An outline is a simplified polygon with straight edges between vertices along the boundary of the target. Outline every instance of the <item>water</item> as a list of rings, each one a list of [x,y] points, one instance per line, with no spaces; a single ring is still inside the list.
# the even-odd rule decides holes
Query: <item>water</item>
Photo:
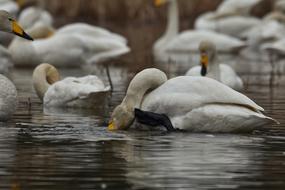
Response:
[[[244,93],[266,109],[266,114],[278,120],[281,124],[277,126],[267,126],[264,130],[242,135],[216,134],[169,133],[158,131],[131,131],[111,133],[106,130],[110,114],[115,106],[122,100],[128,83],[135,73],[145,67],[153,66],[150,55],[142,53],[139,49],[149,49],[151,39],[147,40],[142,37],[139,42],[147,41],[147,44],[134,43],[134,37],[131,36],[131,43],[135,50],[132,55],[121,58],[127,63],[111,66],[111,73],[114,83],[114,92],[106,109],[90,110],[44,110],[34,92],[31,83],[32,69],[15,69],[12,76],[19,91],[19,107],[13,119],[7,123],[0,124],[0,189],[23,190],[38,190],[91,189],[133,189],[137,190],[146,189],[267,189],[285,189],[285,130],[284,125],[285,101],[284,78],[283,74],[274,76],[274,88],[269,88],[270,70],[267,62],[240,60],[235,66],[247,84],[247,88]],[[93,73],[98,74],[107,83],[103,68],[98,67],[83,69],[60,69],[63,76],[78,76]],[[170,77],[185,73],[189,65],[178,64],[173,66],[161,65],[154,65],[165,70]],[[278,67],[282,68],[283,62]],[[133,28],[139,33],[139,29]]]

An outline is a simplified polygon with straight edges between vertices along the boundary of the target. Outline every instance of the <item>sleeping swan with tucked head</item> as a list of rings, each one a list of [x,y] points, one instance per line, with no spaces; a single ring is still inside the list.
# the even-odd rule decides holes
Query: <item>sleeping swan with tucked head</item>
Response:
[[[34,88],[37,94],[42,101],[45,107],[67,107],[88,108],[92,108],[97,104],[102,102],[107,96],[110,90],[110,87],[106,87],[102,81],[96,76],[91,76],[91,75],[79,78],[70,77],[60,80],[60,76],[56,68],[49,64],[41,64],[34,70],[33,77],[33,82]]]

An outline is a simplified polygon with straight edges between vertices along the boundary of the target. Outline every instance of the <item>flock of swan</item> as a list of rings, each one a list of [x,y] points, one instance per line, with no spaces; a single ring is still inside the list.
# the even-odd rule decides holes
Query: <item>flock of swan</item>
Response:
[[[155,5],[160,6],[166,4],[168,8],[168,23],[166,33],[153,45],[153,53],[156,61],[176,60],[176,55],[198,53],[200,57],[200,65],[189,69],[186,75],[168,79],[164,72],[155,68],[146,69],[138,73],[130,83],[123,101],[113,111],[108,129],[112,131],[117,130],[125,130],[131,127],[134,123],[152,126],[162,126],[171,131],[182,130],[194,132],[219,132],[223,133],[250,132],[265,125],[279,123],[274,119],[264,115],[264,109],[247,97],[239,92],[243,90],[243,82],[233,68],[220,62],[219,54],[237,54],[250,45],[255,46],[265,51],[269,49],[280,53],[285,52],[284,37],[280,31],[285,31],[285,18],[280,7],[285,8],[283,0],[278,0],[275,11],[261,19],[250,16],[250,9],[262,0],[225,0],[216,11],[203,14],[196,21],[194,30],[189,30],[179,33],[179,14],[177,0],[154,0]],[[1,65],[7,65],[6,69],[0,67],[0,73],[8,72],[10,65],[35,67],[33,75],[33,82],[34,88],[44,107],[73,107],[88,108],[96,106],[97,100],[108,95],[112,88],[105,85],[99,77],[92,75],[79,78],[69,77],[61,80],[56,67],[79,67],[85,64],[92,64],[109,60],[130,52],[127,39],[119,35],[102,28],[83,23],[70,24],[58,29],[53,28],[53,17],[46,11],[36,7],[30,7],[21,12],[18,24],[13,16],[17,10],[0,11],[0,30],[18,36],[10,39],[10,44],[7,49],[0,46],[0,56]],[[0,75],[0,121],[6,121],[10,119],[17,107],[17,90],[13,83],[3,75]],[[0,10],[6,4],[14,1],[0,0]],[[0,33],[0,39],[9,39],[5,33]]]

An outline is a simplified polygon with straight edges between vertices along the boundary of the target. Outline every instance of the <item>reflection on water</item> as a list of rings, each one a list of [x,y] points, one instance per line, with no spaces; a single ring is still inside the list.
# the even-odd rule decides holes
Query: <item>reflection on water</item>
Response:
[[[158,131],[133,131],[113,133],[106,131],[109,116],[113,109],[122,99],[128,83],[132,76],[142,68],[154,66],[150,54],[143,54],[140,50],[149,48],[148,43],[144,44],[145,38],[139,39],[140,44],[134,44],[134,37],[130,36],[132,45],[136,51],[130,56],[123,58],[126,64],[113,66],[110,68],[114,86],[114,91],[106,108],[90,110],[43,110],[40,102],[33,91],[31,79],[32,69],[16,69],[12,76],[19,91],[19,109],[11,122],[0,124],[0,189],[28,190],[99,189],[258,189],[285,189],[285,135],[284,122],[285,104],[284,75],[277,75],[274,79],[276,84],[273,89],[269,89],[270,67],[268,62],[254,61],[246,61],[240,58],[230,59],[231,63],[241,74],[247,85],[246,94],[266,109],[268,115],[274,117],[282,124],[278,126],[267,126],[264,130],[248,135],[225,135],[169,133]],[[91,73],[98,74],[108,84],[103,68],[99,67],[83,68],[84,69],[60,70],[63,76],[78,76]],[[165,70],[170,77],[184,74],[189,67],[189,64],[159,64],[155,66]],[[278,63],[282,67],[282,62]]]

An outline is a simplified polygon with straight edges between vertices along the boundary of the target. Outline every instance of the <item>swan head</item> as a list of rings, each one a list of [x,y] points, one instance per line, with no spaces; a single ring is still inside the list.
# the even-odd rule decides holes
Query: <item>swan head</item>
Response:
[[[199,49],[200,53],[200,57],[201,69],[201,75],[206,77],[208,68],[209,62],[210,62],[214,61],[216,54],[216,48],[214,44],[210,41],[202,41],[200,44]]]
[[[111,120],[108,127],[108,130],[112,131],[119,130],[125,130],[129,128],[133,122],[134,120],[134,111],[121,104],[122,105],[117,106],[114,110],[112,114]]]
[[[49,64],[45,63],[36,67],[33,73],[33,85],[36,92],[40,99],[43,101],[44,97],[44,96],[46,92],[50,86],[51,85],[60,80],[60,77],[59,73],[55,67]]]
[[[29,40],[33,40],[22,28],[12,16],[6,11],[0,10],[0,30],[4,32],[12,33],[25,39]]]

